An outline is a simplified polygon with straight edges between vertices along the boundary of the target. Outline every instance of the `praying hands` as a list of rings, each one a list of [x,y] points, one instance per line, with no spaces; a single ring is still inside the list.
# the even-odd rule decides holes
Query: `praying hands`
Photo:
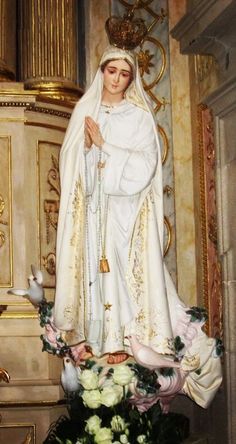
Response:
[[[85,142],[86,148],[90,149],[92,146],[92,144],[94,144],[99,148],[101,149],[104,142],[104,140],[100,131],[99,125],[90,117],[86,115],[85,120],[84,132],[85,136]]]

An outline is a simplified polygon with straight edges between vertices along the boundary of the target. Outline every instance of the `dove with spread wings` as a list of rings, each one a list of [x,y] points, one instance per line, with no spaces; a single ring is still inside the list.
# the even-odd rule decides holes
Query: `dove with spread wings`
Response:
[[[29,287],[26,289],[21,289],[13,288],[9,290],[8,289],[8,294],[17,295],[17,296],[21,296],[27,299],[36,307],[40,305],[41,303],[45,301],[44,291],[43,284],[43,275],[41,271],[41,270],[36,269],[35,265],[31,265],[31,269],[32,273],[29,277],[28,279]]]

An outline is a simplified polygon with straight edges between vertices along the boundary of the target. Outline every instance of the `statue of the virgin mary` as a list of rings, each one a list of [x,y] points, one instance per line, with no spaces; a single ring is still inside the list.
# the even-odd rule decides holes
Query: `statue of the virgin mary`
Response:
[[[61,195],[57,240],[57,277],[54,316],[56,327],[64,332],[64,338],[69,345],[87,343],[95,356],[132,353],[128,337],[135,335],[140,343],[159,353],[174,354],[173,343],[176,336],[180,337],[183,344],[183,353],[196,358],[201,372],[192,372],[185,385],[185,391],[192,397],[198,397],[200,405],[205,407],[212,399],[221,381],[220,359],[214,356],[215,340],[207,337],[200,327],[194,326],[187,308],[180,300],[163,260],[163,201],[161,152],[156,126],[151,107],[143,88],[135,55],[132,51],[111,45],[104,51],[94,81],[74,109],[61,151],[60,160]],[[205,388],[200,394],[200,386]]]

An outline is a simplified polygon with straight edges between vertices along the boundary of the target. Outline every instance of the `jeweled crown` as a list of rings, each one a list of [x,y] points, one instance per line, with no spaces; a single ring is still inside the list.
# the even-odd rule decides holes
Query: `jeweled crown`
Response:
[[[134,11],[133,7],[131,11],[130,9],[123,17],[112,16],[108,18],[105,24],[105,28],[109,39],[110,44],[126,50],[131,50],[135,48],[141,44],[145,37],[148,31],[143,19],[139,18],[134,18]]]

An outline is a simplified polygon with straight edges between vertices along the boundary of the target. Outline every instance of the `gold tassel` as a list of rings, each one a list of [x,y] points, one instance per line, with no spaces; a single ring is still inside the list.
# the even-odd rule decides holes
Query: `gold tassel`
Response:
[[[105,273],[110,272],[110,269],[109,264],[107,259],[104,254],[100,260],[100,273]]]

